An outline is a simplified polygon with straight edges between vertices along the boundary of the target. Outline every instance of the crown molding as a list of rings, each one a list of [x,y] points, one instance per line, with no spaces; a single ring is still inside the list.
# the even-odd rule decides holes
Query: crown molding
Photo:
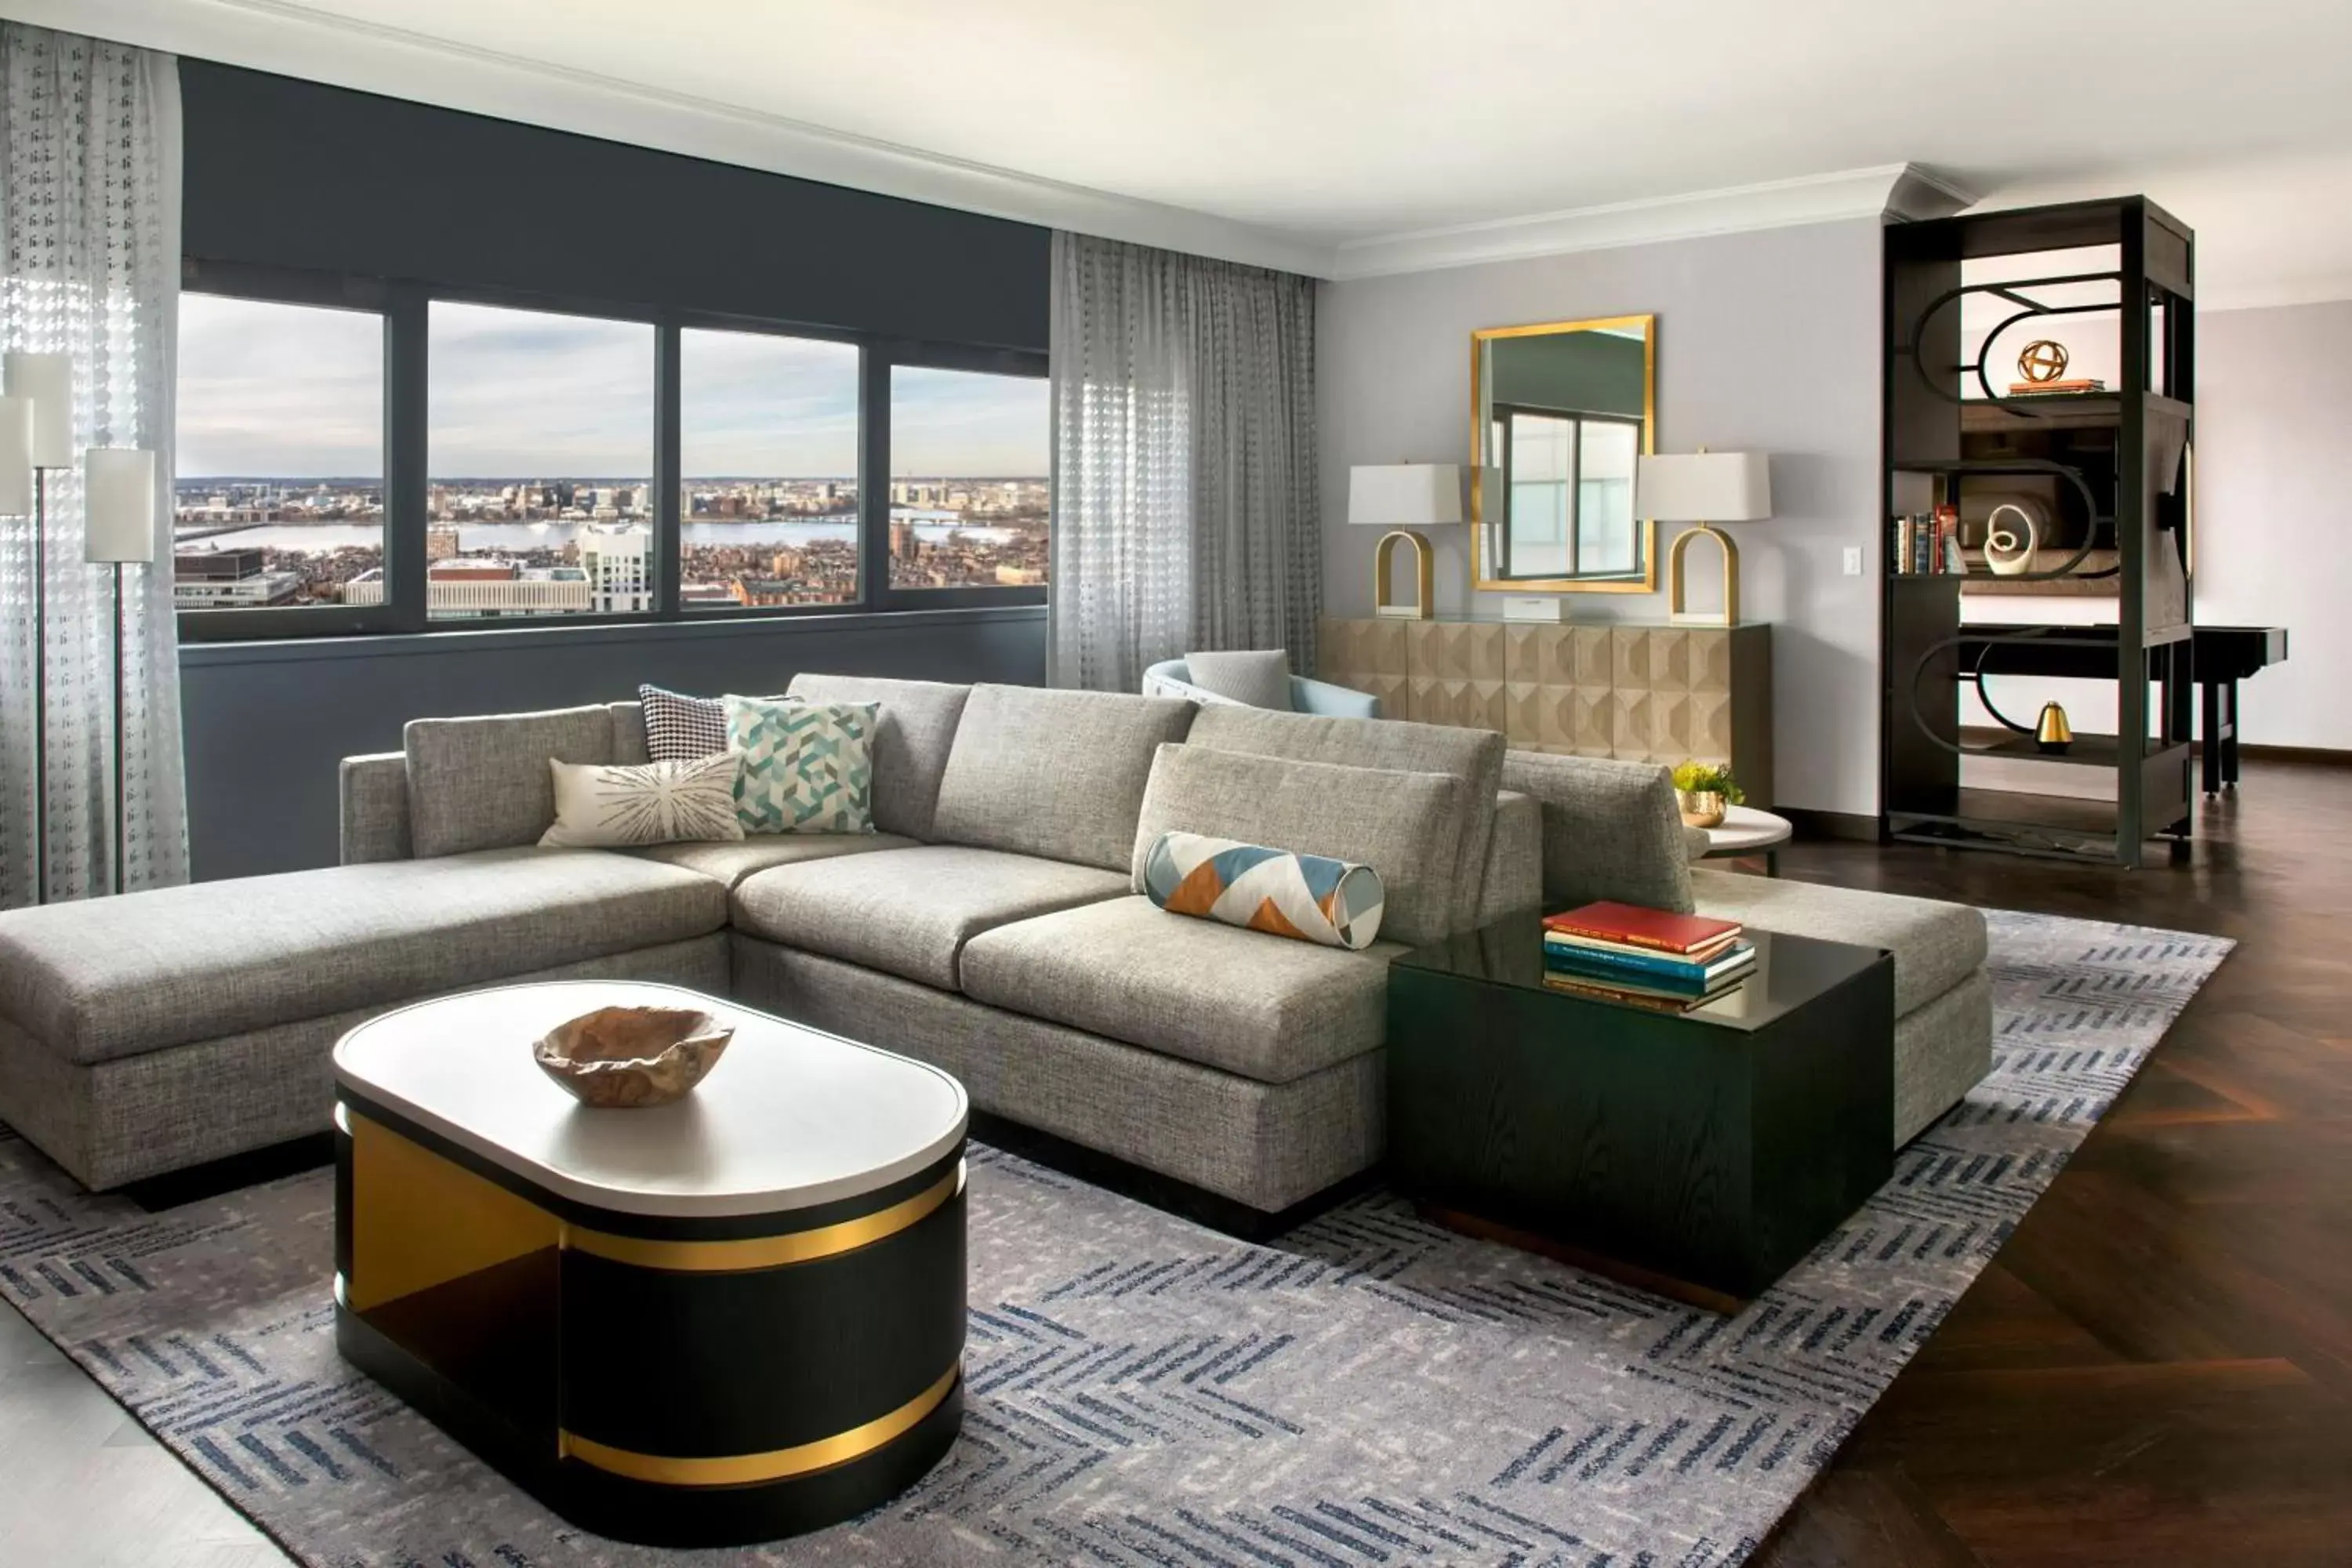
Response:
[[[1854,218],[1919,219],[1950,215],[1977,199],[1958,184],[1914,163],[1877,166],[1701,192],[1352,240],[1340,243],[1333,277],[1345,279],[1423,271]]]
[[[182,55],[993,216],[1315,276],[1330,272],[1329,247],[1204,214],[949,157],[604,76],[450,42],[388,25],[323,14],[289,0],[0,0],[0,9],[9,19]]]

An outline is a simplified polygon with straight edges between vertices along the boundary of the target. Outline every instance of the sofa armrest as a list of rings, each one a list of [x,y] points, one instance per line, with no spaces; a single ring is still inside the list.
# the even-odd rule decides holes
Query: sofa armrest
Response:
[[[1533,796],[1504,790],[1496,795],[1495,821],[1487,850],[1477,923],[1482,928],[1511,915],[1537,912],[1542,907],[1543,828],[1541,808]]]
[[[1545,907],[1559,910],[1603,899],[1685,914],[1694,909],[1687,844],[1669,770],[1664,765],[1513,751],[1506,753],[1502,780],[1505,790],[1531,795],[1538,802],[1542,821],[1542,891]]]
[[[1705,858],[1712,847],[1712,841],[1705,829],[1685,826],[1683,829],[1688,859],[1695,865]]]
[[[1375,695],[1295,675],[1289,679],[1293,709],[1300,712],[1328,716],[1376,719],[1381,717],[1380,700]]]
[[[343,758],[340,765],[341,860],[347,865],[413,858],[405,753],[396,752]]]

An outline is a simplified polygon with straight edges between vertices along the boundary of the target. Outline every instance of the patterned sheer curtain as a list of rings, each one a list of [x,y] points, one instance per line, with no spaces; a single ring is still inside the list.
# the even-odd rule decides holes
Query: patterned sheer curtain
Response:
[[[185,881],[187,847],[170,540],[173,360],[179,261],[179,102],[176,62],[172,57],[10,22],[0,30],[0,348],[70,355],[74,372],[75,448],[134,446],[157,453],[155,565],[125,568],[123,747],[127,889]],[[85,564],[79,467],[48,470],[43,582],[35,583],[34,520],[0,517],[0,908],[34,902],[42,858],[51,900],[106,892],[113,871],[114,616],[110,569]],[[34,638],[37,594],[46,627],[47,745],[37,745]],[[35,844],[36,756],[46,759],[47,842]]]
[[[1308,279],[1073,234],[1055,234],[1051,342],[1055,417],[1049,677],[1055,685],[1137,691],[1149,664],[1199,649],[1286,647],[1298,672],[1312,670],[1321,583],[1314,402],[1314,282]]]

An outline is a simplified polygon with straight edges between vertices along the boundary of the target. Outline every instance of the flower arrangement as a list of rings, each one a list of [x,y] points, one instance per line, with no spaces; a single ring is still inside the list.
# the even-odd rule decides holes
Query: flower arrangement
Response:
[[[1685,825],[1705,829],[1721,825],[1728,806],[1744,804],[1744,793],[1728,767],[1686,761],[1673,770],[1673,784],[1677,792],[1679,811]]]

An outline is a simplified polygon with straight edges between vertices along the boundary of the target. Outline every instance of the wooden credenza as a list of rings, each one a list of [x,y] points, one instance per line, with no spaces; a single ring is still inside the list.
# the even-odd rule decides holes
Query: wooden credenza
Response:
[[[1729,764],[1754,805],[1769,806],[1773,797],[1770,626],[1761,622],[1716,628],[1645,624],[1542,624],[1387,618],[1327,618],[1320,623],[1317,678],[1377,695],[1386,717],[1501,731],[1514,749],[1678,764],[1686,760]]]

